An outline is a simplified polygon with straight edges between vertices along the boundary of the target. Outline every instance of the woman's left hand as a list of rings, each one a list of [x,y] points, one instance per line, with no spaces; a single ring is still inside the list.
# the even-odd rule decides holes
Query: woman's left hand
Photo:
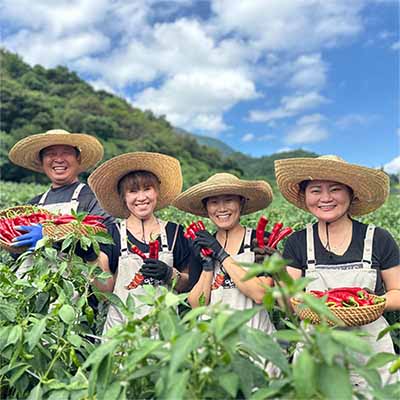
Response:
[[[213,252],[210,256],[222,264],[223,262],[229,255],[224,249],[214,236],[205,230],[202,231],[196,231],[196,238],[194,241],[194,245],[203,248],[210,248]]]
[[[144,262],[139,272],[146,278],[151,278],[162,281],[166,283],[170,282],[173,272],[173,268],[169,266],[163,261],[157,259],[147,258]]]

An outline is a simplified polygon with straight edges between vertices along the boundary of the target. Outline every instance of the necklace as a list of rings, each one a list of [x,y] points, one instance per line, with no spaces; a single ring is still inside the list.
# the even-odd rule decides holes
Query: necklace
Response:
[[[351,239],[352,229],[352,225],[351,223],[350,229],[346,229],[342,236],[343,237],[341,241],[340,242],[333,245],[331,244],[329,236],[329,225],[328,222],[325,226],[326,228],[325,233],[326,231],[326,237],[323,241],[321,233],[319,233],[321,239],[320,239],[323,246],[328,252],[332,252],[335,251],[340,253],[343,249],[343,245],[350,239]]]

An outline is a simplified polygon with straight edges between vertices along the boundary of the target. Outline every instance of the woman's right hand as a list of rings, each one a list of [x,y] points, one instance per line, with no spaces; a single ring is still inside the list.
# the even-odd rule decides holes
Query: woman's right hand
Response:
[[[212,251],[211,257],[218,261],[222,264],[223,262],[229,255],[224,249],[214,236],[205,230],[202,231],[196,231],[196,238],[194,241],[194,246],[198,246],[201,248],[210,248]]]

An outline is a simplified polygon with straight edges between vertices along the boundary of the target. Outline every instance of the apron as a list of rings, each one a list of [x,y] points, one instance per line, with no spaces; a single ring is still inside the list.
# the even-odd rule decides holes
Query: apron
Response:
[[[37,205],[47,210],[56,214],[70,214],[72,210],[77,211],[79,204],[78,198],[81,191],[85,184],[81,183],[76,187],[73,193],[71,200],[68,202],[64,202],[49,204],[46,205],[45,202],[49,192],[50,192],[51,188],[46,191],[42,196]]]
[[[253,308],[257,305],[251,298],[244,295],[236,286],[219,262],[216,262],[213,281],[215,282],[218,274],[224,273],[225,275],[224,280],[220,287],[211,290],[210,304],[220,303],[229,305],[231,309],[242,310]],[[268,335],[276,331],[267,311],[262,309],[250,320],[246,324],[252,328],[263,331]],[[232,257],[237,263],[254,263],[255,259],[255,255],[250,249],[252,229],[246,227],[244,242],[244,252],[230,257]],[[279,369],[269,362],[266,365],[265,370],[271,378],[279,375]],[[261,364],[255,363],[261,367],[265,366],[265,360],[262,359]]]
[[[51,188],[46,191],[41,197],[37,205],[51,212],[58,214],[70,214],[72,210],[77,211],[79,204],[78,198],[81,191],[85,184],[81,183],[76,187],[73,193],[71,200],[69,202],[65,202],[50,204],[44,204],[48,194],[50,192]],[[28,256],[21,264],[16,273],[16,277],[20,278],[26,273],[28,269],[33,263],[32,256]]]
[[[314,245],[313,229],[312,224],[307,224],[306,229],[307,255],[307,262],[306,277],[310,277],[316,279],[307,285],[307,291],[312,290],[319,290],[324,291],[332,288],[341,287],[358,287],[367,288],[373,291],[375,290],[378,270],[372,268],[372,248],[375,225],[368,225],[364,241],[363,258],[358,262],[335,265],[322,265],[316,263]],[[373,354],[384,352],[395,354],[393,344],[389,333],[377,342],[377,337],[380,331],[389,326],[383,315],[374,322],[355,328],[370,334],[364,338],[373,350]],[[383,384],[397,382],[399,381],[399,374],[390,375],[387,367],[379,369]],[[351,372],[351,379],[353,384],[358,387],[362,388],[366,388],[366,382],[357,374]],[[369,358],[361,354],[357,356],[360,361],[366,362]],[[343,328],[346,329],[355,329],[353,328]]]
[[[162,281],[155,280],[146,278],[141,285],[133,289],[128,290],[127,287],[144,263],[141,257],[128,251],[126,220],[122,220],[120,224],[121,252],[118,263],[118,270],[113,293],[117,295],[125,304],[129,294],[134,297],[135,305],[135,317],[139,319],[146,315],[151,311],[152,307],[141,302],[136,296],[147,294],[142,285],[150,284],[156,287],[156,297],[161,294],[159,287],[163,285]],[[177,227],[171,250],[169,249],[165,227],[166,223],[162,221],[158,220],[160,227],[160,233],[161,245],[159,255],[159,259],[166,263],[168,266],[173,267],[173,250],[175,245],[178,229]],[[126,318],[116,305],[110,304],[104,328],[103,334],[113,326],[126,322]]]

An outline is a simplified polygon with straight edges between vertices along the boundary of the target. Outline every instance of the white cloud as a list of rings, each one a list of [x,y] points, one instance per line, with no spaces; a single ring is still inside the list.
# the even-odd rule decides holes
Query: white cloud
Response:
[[[285,135],[284,142],[289,145],[298,145],[302,144],[319,142],[327,138],[329,135],[328,131],[322,126],[321,122],[325,119],[322,115],[318,114],[314,114],[305,116],[296,121],[295,126]]]
[[[167,81],[159,89],[149,88],[138,94],[132,103],[136,106],[145,109],[150,109],[158,115],[167,115],[170,122],[185,129],[197,129],[217,132],[227,128],[222,119],[222,111],[230,109],[237,101],[251,99],[257,96],[254,85],[251,81],[245,79],[235,71],[198,71],[192,73],[176,75]]]
[[[241,141],[246,142],[254,141],[255,137],[255,135],[251,133],[246,133],[246,134],[242,136]]]
[[[388,173],[392,174],[396,174],[400,173],[400,156],[398,156],[396,157],[388,163],[384,165],[384,170]]]
[[[394,50],[400,50],[400,40],[398,41],[397,41],[391,45],[391,49]]]
[[[314,91],[302,94],[304,93],[298,93],[292,96],[284,96],[281,100],[281,106],[275,109],[265,111],[259,110],[252,110],[249,115],[249,120],[253,122],[269,122],[275,120],[294,116],[305,110],[315,108],[329,101],[325,97]]]
[[[358,125],[364,126],[368,125],[372,123],[378,119],[378,116],[373,114],[371,115],[365,115],[355,113],[351,114],[345,115],[341,117],[336,121],[336,125],[341,129],[348,129]]]
[[[289,86],[299,89],[310,88],[310,89],[317,88],[321,88],[325,85],[326,77],[326,64],[322,60],[320,54],[313,54],[309,55],[303,55],[297,58],[294,64],[294,68],[295,70],[289,82]]]

